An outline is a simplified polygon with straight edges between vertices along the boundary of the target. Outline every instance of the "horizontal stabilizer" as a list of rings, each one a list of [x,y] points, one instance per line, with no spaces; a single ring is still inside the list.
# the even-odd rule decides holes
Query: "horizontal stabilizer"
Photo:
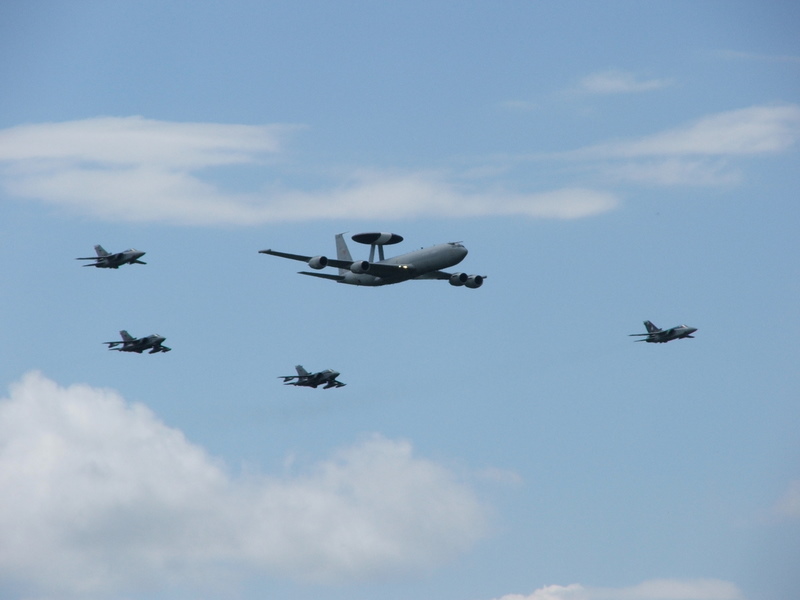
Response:
[[[315,277],[337,281],[341,281],[345,279],[344,276],[338,275],[320,273],[304,272],[298,272],[301,274]]]

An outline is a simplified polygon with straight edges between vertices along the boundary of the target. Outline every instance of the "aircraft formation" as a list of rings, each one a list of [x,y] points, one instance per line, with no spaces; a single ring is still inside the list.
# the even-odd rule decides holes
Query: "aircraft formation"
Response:
[[[370,246],[369,260],[353,260],[343,234],[335,234],[336,259],[321,255],[305,255],[288,253],[269,249],[258,251],[260,253],[303,262],[316,271],[329,267],[337,269],[338,273],[298,271],[299,274],[330,280],[342,284],[373,287],[400,283],[411,280],[447,280],[452,286],[476,289],[482,286],[487,276],[445,271],[463,261],[469,252],[461,242],[449,242],[386,258],[383,246],[397,244],[405,239],[397,233],[369,232],[352,235],[352,241]],[[111,350],[139,353],[149,350],[149,354],[170,352],[171,348],[164,346],[165,337],[158,334],[135,338],[125,330],[120,330],[121,341],[102,342]],[[279,376],[286,385],[327,389],[346,386],[337,379],[341,373],[332,369],[311,373],[300,365],[296,365],[297,375]],[[95,260],[95,263],[82,265],[114,269],[126,264],[147,264],[139,259],[146,253],[132,248],[118,253],[108,253],[101,245],[95,245],[96,257],[81,257],[76,260]],[[662,330],[647,319],[644,323],[648,333],[628,334],[632,336],[643,336],[636,342],[664,343],[677,339],[693,338],[697,328],[682,325]]]

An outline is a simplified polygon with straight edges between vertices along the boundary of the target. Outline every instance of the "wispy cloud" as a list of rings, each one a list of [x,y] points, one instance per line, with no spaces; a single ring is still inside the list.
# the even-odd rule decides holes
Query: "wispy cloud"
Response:
[[[643,79],[630,72],[614,69],[610,69],[591,74],[581,79],[577,87],[577,91],[588,94],[605,95],[639,93],[653,91],[671,86],[673,82],[668,79]]]
[[[305,469],[294,468],[284,476],[232,476],[223,464],[186,439],[181,432],[163,424],[142,404],[129,404],[113,391],[78,385],[64,388],[35,372],[13,385],[9,397],[0,401],[0,578],[38,594],[57,592],[60,597],[118,597],[118,592],[135,588],[187,587],[209,578],[241,575],[254,570],[303,580],[324,581],[367,579],[407,571],[431,569],[470,547],[486,531],[486,511],[469,487],[443,466],[415,455],[411,443],[374,436],[335,452],[331,457]]]
[[[680,127],[634,139],[607,142],[549,156],[555,158],[567,159],[595,170],[614,180],[661,185],[728,185],[741,181],[741,175],[736,169],[737,162],[743,158],[782,153],[791,149],[800,138],[800,105],[782,104],[750,107],[707,116]]]
[[[800,519],[800,481],[793,481],[785,492],[773,508],[773,512],[777,517],[785,519]]]
[[[27,125],[0,131],[0,184],[10,196],[39,201],[71,211],[113,221],[163,222],[188,225],[256,225],[270,222],[344,218],[351,219],[402,219],[428,216],[465,217],[503,215],[563,219],[586,217],[612,209],[618,201],[613,194],[574,187],[531,193],[507,191],[447,172],[355,170],[315,190],[285,188],[269,182],[270,167],[281,155],[284,139],[297,127],[284,125],[257,126],[162,122],[133,117],[91,119],[66,123]],[[257,165],[264,169],[263,186],[241,193],[203,176],[207,169],[236,165]]]
[[[579,584],[573,584],[565,586],[553,585],[540,588],[529,595],[513,594],[500,597],[495,600],[743,600],[743,596],[736,586],[728,582],[715,579],[655,579],[631,587],[617,588],[585,587]]]
[[[637,139],[604,143],[575,151],[574,155],[591,157],[632,158],[697,156],[746,156],[782,152],[795,144],[800,136],[800,106],[792,104],[757,106],[720,113],[702,118],[688,125]]]

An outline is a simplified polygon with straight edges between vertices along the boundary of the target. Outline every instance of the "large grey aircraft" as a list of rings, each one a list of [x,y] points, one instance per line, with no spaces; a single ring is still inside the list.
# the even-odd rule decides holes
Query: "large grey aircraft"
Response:
[[[166,338],[160,335],[156,334],[140,338],[135,338],[129,334],[126,330],[120,330],[120,335],[123,341],[103,342],[109,346],[109,350],[115,350],[123,352],[132,352],[141,353],[145,350],[150,349],[150,354],[161,352],[168,352],[172,349],[162,345]]]
[[[76,258],[76,260],[96,260],[97,262],[90,264],[86,264],[81,266],[93,266],[99,268],[109,268],[116,269],[120,266],[126,264],[147,264],[139,259],[146,253],[132,248],[118,253],[109,253],[100,245],[95,245],[94,248],[96,252],[97,256],[93,257],[84,257]]]
[[[665,343],[672,340],[687,338],[693,338],[693,333],[697,331],[697,328],[682,325],[663,330],[659,328],[649,321],[643,321],[648,333],[632,334],[628,334],[631,336],[648,336],[643,339],[637,340],[635,342],[661,343]]]
[[[325,384],[323,389],[328,389],[334,387],[342,387],[347,384],[335,380],[341,373],[330,369],[314,373],[310,373],[304,369],[302,365],[295,366],[298,375],[288,376],[278,376],[284,380],[284,385],[291,385],[317,388],[320,384]]]
[[[442,270],[460,263],[466,256],[469,251],[459,242],[451,242],[417,250],[391,258],[386,259],[384,255],[384,246],[398,243],[404,239],[401,235],[389,233],[361,233],[352,236],[353,241],[371,246],[369,260],[353,260],[344,238],[344,234],[336,234],[337,259],[330,259],[324,255],[310,256],[285,253],[267,249],[258,252],[304,262],[313,269],[320,270],[328,266],[340,269],[338,274],[320,273],[301,271],[300,274],[332,280],[339,283],[364,286],[379,286],[398,283],[412,279],[421,280],[425,279],[448,280],[451,285],[478,289],[483,283],[486,276],[470,275],[461,272],[451,273]],[[378,252],[378,262],[374,262],[376,248]]]

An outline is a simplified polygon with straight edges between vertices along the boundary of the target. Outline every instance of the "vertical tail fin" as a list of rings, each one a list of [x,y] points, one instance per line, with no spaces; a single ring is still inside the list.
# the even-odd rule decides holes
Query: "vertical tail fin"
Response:
[[[122,330],[118,333],[120,333],[120,335],[124,341],[131,341],[135,339],[134,337],[129,334],[126,330]]]
[[[352,262],[352,258],[343,235],[345,234],[341,233],[335,235],[336,243],[337,255],[337,259]],[[343,275],[348,272],[346,269],[339,268],[339,274]]]
[[[94,248],[98,257],[104,257],[109,255],[109,253],[100,245],[95,245]]]
[[[306,371],[302,365],[298,365],[295,367],[299,376],[306,376],[310,375],[310,373]]]
[[[646,328],[649,333],[659,332],[662,330],[661,329],[654,325],[651,321],[648,320],[643,322]]]

